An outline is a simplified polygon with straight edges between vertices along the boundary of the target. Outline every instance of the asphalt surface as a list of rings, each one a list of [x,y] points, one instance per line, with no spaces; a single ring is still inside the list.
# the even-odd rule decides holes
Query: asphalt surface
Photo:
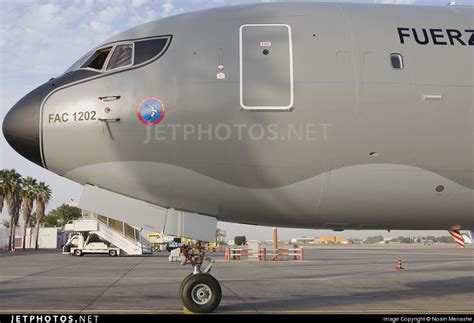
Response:
[[[461,249],[454,245],[416,246],[327,246],[305,249],[305,261],[294,261],[262,262],[250,260],[227,262],[218,254],[212,273],[221,283],[224,298],[216,313],[431,313],[474,313],[474,248]],[[0,313],[44,312],[117,313],[183,313],[178,290],[181,280],[191,271],[191,267],[168,262],[167,254],[112,258],[107,256],[91,255],[75,258],[56,251],[17,251],[14,255],[0,252]],[[396,261],[400,255],[405,269],[396,270]]]

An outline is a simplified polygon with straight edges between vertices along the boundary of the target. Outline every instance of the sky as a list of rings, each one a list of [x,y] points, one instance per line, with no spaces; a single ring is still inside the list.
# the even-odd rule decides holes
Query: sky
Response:
[[[265,2],[272,0],[80,0],[0,0],[0,125],[7,111],[24,95],[39,85],[63,72],[82,55],[103,41],[120,32],[146,22],[181,13],[220,6]],[[13,151],[0,134],[0,168],[14,168],[24,176],[31,176],[49,184],[53,192],[53,197],[49,205],[49,210],[73,199],[78,200],[81,192],[81,186],[41,168],[23,158]],[[271,239],[272,228],[224,223],[219,223],[219,227],[227,231],[228,238],[232,238],[236,235],[246,235],[248,239]],[[444,231],[429,232],[377,231],[347,231],[336,234],[348,238],[382,234],[386,237],[394,237],[402,235],[447,235]],[[333,231],[321,230],[300,230],[279,228],[279,238],[286,239],[293,237],[313,237],[325,235],[335,235]],[[449,0],[352,0],[352,2],[424,5],[446,5]],[[474,0],[457,0],[457,4],[474,5]],[[5,209],[1,219],[8,217]],[[339,2],[335,0],[326,2]]]

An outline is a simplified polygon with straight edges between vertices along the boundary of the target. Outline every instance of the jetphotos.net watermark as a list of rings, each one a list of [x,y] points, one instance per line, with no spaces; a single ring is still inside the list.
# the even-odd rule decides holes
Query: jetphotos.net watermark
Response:
[[[144,141],[145,144],[155,141],[186,141],[191,140],[196,141],[227,141],[231,140],[246,141],[283,141],[287,142],[304,141],[327,141],[334,125],[325,123],[285,124],[268,124],[264,125],[256,123],[252,124],[226,124],[220,123],[218,124],[162,124],[146,127],[146,137]]]

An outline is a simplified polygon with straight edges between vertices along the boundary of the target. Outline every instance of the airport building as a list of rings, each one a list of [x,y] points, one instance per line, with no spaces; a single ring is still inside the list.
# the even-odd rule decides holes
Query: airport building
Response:
[[[292,238],[290,242],[293,244],[312,244],[314,242],[314,238],[311,238],[304,237],[300,238]]]
[[[319,237],[315,239],[314,238],[314,243],[317,244],[349,244],[349,242],[346,238],[337,236],[326,236],[322,237]]]
[[[52,249],[61,248],[67,240],[67,234],[63,232],[62,228],[46,228],[44,227],[39,229],[38,243],[39,249]],[[0,250],[8,250],[8,245],[9,234],[7,228],[2,228],[0,231]],[[35,237],[34,229],[30,228],[27,228],[25,239],[27,249],[35,249],[34,243]],[[22,248],[23,234],[23,228],[20,227],[16,228],[15,241],[15,248]]]

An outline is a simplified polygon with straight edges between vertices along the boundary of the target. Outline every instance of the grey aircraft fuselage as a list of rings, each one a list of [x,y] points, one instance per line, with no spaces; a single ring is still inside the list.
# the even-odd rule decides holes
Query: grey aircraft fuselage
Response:
[[[106,71],[105,65],[113,59],[108,55],[102,69],[76,68],[42,85],[17,103],[6,117],[3,128],[6,139],[22,155],[53,172],[82,184],[90,184],[160,206],[209,215],[222,221],[288,227],[342,229],[474,229],[474,141],[473,137],[474,11],[472,7],[452,6],[447,7],[306,3],[274,3],[219,8],[179,15],[144,24],[113,37],[96,48],[133,48],[132,65]]]

